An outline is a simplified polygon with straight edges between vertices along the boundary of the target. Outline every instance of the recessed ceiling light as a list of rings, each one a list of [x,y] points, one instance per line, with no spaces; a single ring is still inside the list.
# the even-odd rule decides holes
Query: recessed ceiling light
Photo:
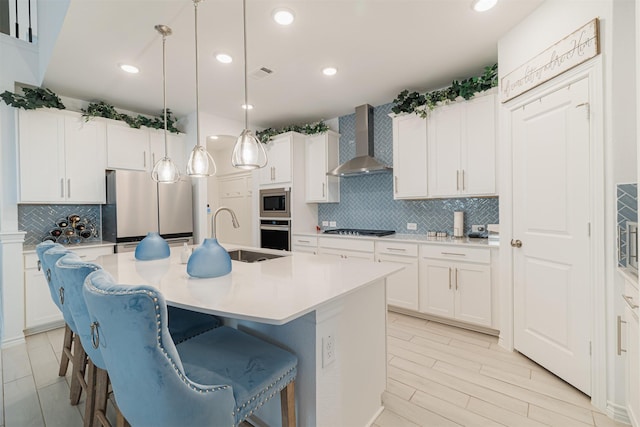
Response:
[[[249,105],[243,104],[242,107],[244,109],[251,110],[255,107],[251,104],[247,104]]]
[[[284,8],[280,8],[274,10],[272,14],[274,21],[281,25],[290,25],[294,20],[294,15],[292,11],[288,9]]]
[[[322,69],[322,73],[327,76],[332,76],[336,74],[337,72],[337,68],[333,67],[326,67]]]
[[[223,53],[219,53],[214,57],[220,62],[226,64],[231,63],[233,60],[231,56],[227,54]]]
[[[497,4],[497,0],[474,0],[472,4],[472,8],[476,11],[479,12],[483,12],[488,10],[492,8]]]
[[[122,70],[128,73],[135,74],[139,73],[139,69],[136,67],[132,65],[126,64],[120,64],[119,66],[121,70]]]

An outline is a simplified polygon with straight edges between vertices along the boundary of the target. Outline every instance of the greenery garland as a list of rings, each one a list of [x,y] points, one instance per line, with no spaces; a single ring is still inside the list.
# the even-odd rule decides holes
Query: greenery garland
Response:
[[[115,107],[102,101],[90,103],[86,110],[81,108],[86,121],[90,120],[91,117],[99,117],[123,121],[127,123],[130,127],[138,129],[142,126],[157,129],[164,129],[164,122],[162,113],[159,117],[150,118],[140,115],[134,117],[116,111]],[[167,108],[167,130],[173,133],[181,133],[175,126],[176,121],[171,111]]]
[[[498,64],[485,67],[484,73],[479,76],[470,78],[460,81],[454,80],[450,86],[446,88],[422,94],[405,90],[400,93],[393,101],[395,104],[391,111],[396,114],[407,113],[415,113],[424,118],[428,116],[429,111],[433,110],[439,102],[447,103],[453,101],[459,96],[467,100],[474,96],[474,94],[484,91],[497,86],[498,82]]]
[[[30,110],[40,108],[51,108],[64,109],[66,108],[59,97],[49,89],[44,88],[22,88],[23,95],[17,94],[7,91],[0,94],[0,98],[8,105],[17,108],[22,108],[26,110]]]
[[[21,108],[27,110],[31,110],[39,108],[47,108],[66,109],[59,96],[49,89],[45,88],[22,88],[23,95],[5,91],[0,94],[0,98],[8,105],[17,108]],[[164,119],[162,113],[160,116],[151,118],[140,115],[135,117],[124,114],[118,113],[114,107],[102,101],[90,103],[87,109],[81,109],[86,121],[93,117],[100,117],[123,121],[133,128],[139,128],[143,126],[156,129],[164,129]],[[175,126],[176,120],[171,111],[167,108],[167,130],[174,133],[181,133]]]
[[[268,128],[262,131],[255,132],[259,142],[266,144],[273,136],[291,131],[301,133],[307,135],[323,133],[329,130],[329,127],[322,121],[323,120],[309,124],[301,125],[290,125],[280,129]]]

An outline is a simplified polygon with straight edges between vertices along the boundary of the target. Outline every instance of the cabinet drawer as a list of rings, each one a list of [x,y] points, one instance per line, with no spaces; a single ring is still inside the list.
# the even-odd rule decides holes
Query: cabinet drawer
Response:
[[[377,254],[383,254],[405,256],[418,257],[418,245],[410,243],[399,243],[393,242],[383,241],[381,242],[376,242],[376,250]]]
[[[490,250],[483,248],[471,248],[458,246],[438,245],[421,245],[420,250],[420,256],[423,258],[429,258],[453,261],[458,261],[484,263],[489,264],[490,262]]]
[[[334,238],[320,237],[318,240],[318,247],[351,250],[365,252],[374,252],[374,242],[369,240],[364,240],[344,238]]]
[[[84,261],[94,261],[98,257],[102,255],[113,254],[113,246],[100,246],[102,247],[78,248],[69,248],[74,252]],[[24,268],[26,269],[37,268],[38,257],[36,253],[29,253],[24,255]]]
[[[317,247],[318,240],[317,236],[298,236],[294,235],[293,237],[292,235],[292,245],[295,246],[300,246],[313,247],[313,248]]]

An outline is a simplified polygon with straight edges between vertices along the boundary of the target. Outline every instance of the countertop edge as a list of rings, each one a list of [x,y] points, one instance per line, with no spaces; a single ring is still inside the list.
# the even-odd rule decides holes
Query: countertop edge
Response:
[[[71,250],[80,249],[84,249],[100,247],[110,247],[108,246],[114,247],[115,243],[107,241],[96,241],[94,242],[90,242],[82,243],[74,245],[64,245],[64,247]],[[35,247],[38,245],[23,245],[23,255],[35,253]]]
[[[420,244],[434,244],[439,245],[462,246],[484,247],[497,249],[500,247],[499,242],[489,242],[489,239],[480,239],[464,237],[465,238],[455,238],[451,237],[443,238],[434,238],[423,235],[405,234],[396,234],[388,236],[379,237],[369,236],[349,236],[309,232],[292,232],[292,235],[309,236],[346,239],[366,240],[371,241],[400,242],[404,242]]]

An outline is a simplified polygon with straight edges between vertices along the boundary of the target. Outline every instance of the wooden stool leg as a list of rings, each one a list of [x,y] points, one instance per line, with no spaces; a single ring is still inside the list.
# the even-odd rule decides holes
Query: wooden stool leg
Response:
[[[111,426],[106,417],[106,411],[108,396],[108,385],[109,383],[107,371],[96,367],[96,386],[95,407],[95,411],[94,413],[97,420],[104,426]]]
[[[84,427],[93,427],[94,423],[95,407],[96,391],[97,373],[97,369],[91,360],[89,358],[88,363],[87,381],[86,379],[87,388],[85,389],[86,395],[85,408],[84,419]]]
[[[291,381],[281,392],[281,403],[282,425],[284,427],[296,427],[295,400],[295,381]]]
[[[64,336],[62,353],[61,358],[59,372],[59,376],[65,376],[68,368],[68,364],[72,356],[71,348],[74,337],[74,335],[72,331],[65,322],[65,332]]]
[[[74,352],[70,391],[70,395],[71,405],[77,405],[80,399],[83,386],[85,372],[87,361],[87,357],[78,336],[74,341]]]

